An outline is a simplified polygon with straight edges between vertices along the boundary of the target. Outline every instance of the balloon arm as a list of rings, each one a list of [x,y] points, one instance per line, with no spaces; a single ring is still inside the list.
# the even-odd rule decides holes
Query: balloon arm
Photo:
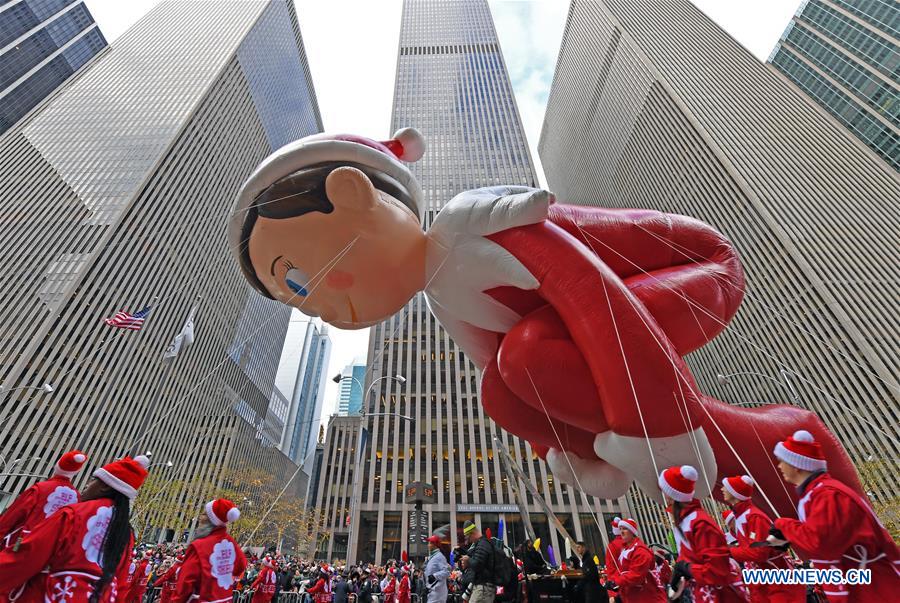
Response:
[[[653,317],[615,272],[580,242],[555,224],[545,223],[498,233],[490,237],[516,256],[541,283],[538,293],[557,311],[589,366],[601,400],[630,400],[634,401],[671,399],[672,392],[683,391],[694,426],[702,424],[695,384],[687,367]],[[646,417],[651,436],[677,435],[684,432],[682,416],[675,404],[666,406],[656,405],[652,416]],[[635,403],[603,410],[611,413],[607,418],[614,432],[635,436],[645,435]]]

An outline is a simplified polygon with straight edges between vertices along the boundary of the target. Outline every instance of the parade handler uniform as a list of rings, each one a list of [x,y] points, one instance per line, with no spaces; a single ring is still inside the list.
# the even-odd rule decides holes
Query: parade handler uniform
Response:
[[[779,460],[804,471],[814,472],[797,488],[800,498],[797,509],[799,519],[781,518],[775,521],[776,534],[768,538],[770,542],[782,542],[780,535],[801,555],[809,559],[817,569],[838,569],[846,573],[850,569],[871,569],[871,585],[844,585],[824,584],[823,589],[829,601],[844,603],[870,602],[885,603],[900,597],[900,551],[865,499],[850,488],[829,475],[825,458],[821,447],[807,431],[797,431],[790,437],[776,445],[774,453]]]
[[[657,582],[652,573],[655,568],[655,562],[654,555],[639,537],[640,533],[636,521],[632,519],[625,519],[618,522],[619,531],[628,530],[634,535],[634,539],[628,544],[623,544],[618,559],[618,571],[615,582],[619,589],[618,593],[623,603],[666,603],[667,599],[664,591]]]
[[[266,556],[262,563],[262,569],[257,577],[251,586],[254,591],[252,599],[253,603],[268,603],[273,597],[275,593],[276,583],[277,578],[272,559]]]
[[[238,508],[228,499],[218,499],[205,504],[205,513],[212,527],[211,531],[206,535],[196,539],[188,546],[179,574],[175,593],[172,599],[173,603],[223,603],[232,601],[233,585],[244,572],[247,566],[247,560],[239,545],[227,532],[227,524],[235,521],[241,516]]]
[[[20,599],[23,603],[37,601],[64,601],[68,603],[88,603],[97,582],[103,573],[100,563],[104,542],[115,508],[113,499],[102,497],[61,507],[13,547],[0,553],[0,592],[7,592],[25,585],[25,594],[41,593],[34,598]],[[149,459],[143,455],[133,459],[126,457],[94,471],[93,477],[130,499],[134,498],[147,475]],[[118,599],[117,585],[125,585],[131,563],[130,554],[123,554],[113,576],[104,589],[99,599],[100,603],[112,603]],[[132,551],[134,535],[130,535],[125,551]]]

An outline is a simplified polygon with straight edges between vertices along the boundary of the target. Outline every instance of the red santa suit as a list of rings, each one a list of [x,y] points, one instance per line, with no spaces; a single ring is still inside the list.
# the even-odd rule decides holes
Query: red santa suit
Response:
[[[614,537],[610,542],[607,548],[605,556],[605,570],[608,581],[615,581],[618,568],[618,557],[621,551],[623,544],[620,535],[618,524],[621,518],[615,517],[612,523],[612,529]]]
[[[254,592],[252,599],[253,603],[268,603],[273,597],[275,592],[277,576],[275,571],[270,564],[272,561],[264,561],[260,572],[250,587]]]
[[[828,600],[838,602],[866,602],[881,603],[894,599],[900,591],[900,551],[865,499],[844,483],[835,479],[827,472],[828,466],[822,444],[807,431],[799,430],[774,447],[774,457],[794,467],[812,473],[798,489],[800,497],[797,509],[798,519],[780,518],[775,521],[775,526],[800,555],[811,560],[815,567],[821,569],[839,569],[845,573],[850,569],[871,569],[871,585],[843,585],[823,584],[822,588]]]
[[[104,540],[114,511],[114,501],[109,498],[101,498],[63,506],[38,525],[15,546],[0,553],[0,593],[25,585],[25,593],[36,593],[39,587],[46,601],[65,601],[69,603],[87,603],[103,571],[99,564]],[[126,457],[96,470],[93,476],[132,500],[147,475],[148,457],[140,456],[133,459]],[[133,546],[133,534],[129,534],[128,543],[113,575],[100,597],[101,603],[114,602],[118,597],[118,588],[126,582],[131,561],[130,552]]]
[[[327,575],[320,578],[313,587],[307,589],[307,593],[312,594],[314,603],[332,603],[332,592],[330,579]],[[393,601],[388,598],[388,591],[384,590],[384,597],[385,601]]]
[[[396,576],[393,572],[386,587],[382,591],[383,598],[385,603],[394,603],[397,589],[397,583]]]
[[[397,603],[410,603],[410,582],[408,573],[404,571],[397,588]]]
[[[180,568],[183,561],[183,557],[179,556],[168,570],[154,582],[154,587],[161,589],[158,603],[169,603],[173,598],[177,585],[177,581]]]
[[[103,570],[97,562],[113,509],[112,499],[101,498],[63,507],[36,528],[18,543],[18,548],[7,549],[0,554],[0,591],[9,591],[27,583],[26,592],[33,592],[31,581],[42,584],[42,597],[49,601],[65,599],[67,603],[87,603]],[[104,592],[101,601],[112,602],[116,600],[118,585],[126,582],[131,561],[128,555],[124,555],[112,580]],[[131,550],[134,541],[132,536],[126,550]]]
[[[137,564],[131,580],[131,584],[125,600],[128,603],[140,603],[146,591],[152,567],[149,558],[146,554],[143,559]]]
[[[854,568],[871,570],[871,585],[823,585],[824,592],[829,601],[844,603],[868,602],[881,603],[892,600],[900,593],[900,551],[867,502],[855,492],[825,472],[813,477],[803,490],[798,507],[798,519],[782,518],[775,520],[775,525],[800,555],[811,560],[815,568],[848,570]]]
[[[750,500],[755,490],[753,480],[748,476],[736,476],[723,479],[723,487],[734,497],[741,501],[733,506],[732,530],[737,543],[729,548],[732,558],[743,565],[745,569],[769,568],[776,569],[791,569],[792,565],[784,551],[773,547],[751,547],[752,544],[765,540],[772,524],[771,519]],[[806,599],[806,590],[804,585],[769,584],[747,584],[751,603],[804,603]]]
[[[666,603],[667,599],[665,592],[653,577],[652,571],[655,567],[654,555],[650,550],[636,535],[632,543],[623,545],[618,557],[618,571],[615,582],[619,587],[618,593],[623,603]],[[623,520],[620,524],[620,529],[630,529],[622,523],[631,524],[632,520]],[[632,524],[635,533],[637,529],[636,523]]]
[[[655,557],[655,567],[650,571],[659,588],[665,593],[666,593],[671,582],[672,575],[672,571],[665,558]]]
[[[247,566],[246,558],[238,544],[228,533],[224,526],[215,527],[207,536],[194,540],[187,549],[183,563],[178,575],[176,590],[171,601],[175,603],[186,603],[195,599],[197,603],[221,603],[232,600],[233,584],[243,573]]]

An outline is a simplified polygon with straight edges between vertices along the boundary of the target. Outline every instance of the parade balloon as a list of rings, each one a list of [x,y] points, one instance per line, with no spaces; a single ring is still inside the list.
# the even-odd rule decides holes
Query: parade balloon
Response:
[[[552,545],[548,545],[547,550],[549,564],[554,567],[557,565],[557,564],[554,551]]]
[[[408,553],[405,549],[401,554],[401,558],[403,562],[404,563],[408,563],[409,559],[409,557]]]
[[[493,538],[492,537],[492,533],[489,527],[485,531],[485,536],[489,539]]]
[[[724,476],[749,473],[758,485],[757,503],[782,515],[794,515],[795,491],[784,487],[771,457],[775,444],[797,430],[808,430],[823,446],[831,474],[861,493],[862,489],[846,451],[813,412],[786,404],[752,408],[726,404],[704,393],[684,358],[719,336],[740,307],[745,291],[744,274],[734,246],[717,230],[693,218],[649,210],[566,205],[549,192],[518,186],[500,186],[459,193],[431,218],[427,233],[421,227],[425,204],[421,188],[405,163],[418,160],[426,148],[422,136],[410,127],[381,142],[354,135],[316,135],[291,143],[264,160],[243,186],[229,225],[230,245],[247,280],[258,292],[343,329],[363,328],[390,318],[423,290],[432,314],[481,372],[481,402],[497,425],[527,440],[560,479],[602,499],[623,497],[632,481],[661,503],[656,468],[690,464],[699,469],[698,498],[713,493]],[[722,366],[723,373],[754,369]]]
[[[600,563],[599,557],[595,555],[593,558],[594,561],[597,566],[599,567]]]
[[[502,517],[499,519],[498,526],[498,539],[503,540],[504,536],[504,527],[505,527],[503,518]]]
[[[535,551],[540,551],[541,539],[539,536],[533,543],[533,547]]]

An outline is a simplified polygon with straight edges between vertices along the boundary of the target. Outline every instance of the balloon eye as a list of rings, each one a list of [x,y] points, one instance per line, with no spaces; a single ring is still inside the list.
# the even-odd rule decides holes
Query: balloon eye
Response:
[[[285,275],[285,282],[289,289],[297,295],[304,297],[308,295],[307,284],[308,279],[306,277],[301,271],[295,268],[290,268]]]

